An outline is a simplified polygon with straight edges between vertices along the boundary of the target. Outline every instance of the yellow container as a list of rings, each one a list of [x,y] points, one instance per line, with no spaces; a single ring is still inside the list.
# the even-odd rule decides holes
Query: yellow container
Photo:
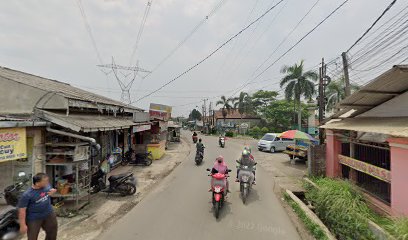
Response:
[[[152,158],[153,160],[157,160],[161,158],[164,155],[165,151],[165,144],[166,140],[162,140],[160,143],[154,144],[147,144],[147,151],[152,153]]]

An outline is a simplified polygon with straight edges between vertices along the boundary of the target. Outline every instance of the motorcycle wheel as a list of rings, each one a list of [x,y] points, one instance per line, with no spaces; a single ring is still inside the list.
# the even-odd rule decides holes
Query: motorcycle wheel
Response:
[[[136,192],[136,186],[134,184],[130,183],[123,183],[123,185],[121,187],[121,196],[123,196],[134,195]]]
[[[97,184],[96,186],[92,186],[90,189],[90,194],[95,194],[99,192],[100,190],[100,188]]]
[[[220,202],[215,202],[214,206],[215,216],[217,220],[219,217],[220,208],[221,208]]]
[[[145,165],[148,166],[150,166],[152,163],[153,162],[152,159],[147,158],[145,161]]]
[[[242,200],[244,204],[246,204],[248,193],[248,189],[247,188],[243,188],[242,196]]]

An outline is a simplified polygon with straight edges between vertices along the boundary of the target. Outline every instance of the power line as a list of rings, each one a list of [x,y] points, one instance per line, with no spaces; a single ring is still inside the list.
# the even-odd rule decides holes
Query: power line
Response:
[[[223,6],[226,1],[227,0],[222,0],[217,4],[215,5],[209,13],[209,14],[204,17],[190,32],[190,33],[183,38],[161,61],[152,69],[152,71],[142,78],[141,82],[140,80],[138,90],[142,84],[144,79],[146,78],[154,72],[166,62],[171,56],[187,42],[189,38],[191,38],[206,21],[211,17]]]
[[[321,0],[317,0],[312,6],[306,13],[299,21],[295,26],[285,37],[272,52],[265,61],[264,61],[255,69],[254,73],[260,69],[277,51],[282,45],[291,35],[299,26],[303,21],[310,13],[315,7],[319,2]]]
[[[342,3],[336,8],[327,16],[313,28],[305,35],[293,45],[279,57],[272,63],[266,68],[257,75],[256,76],[254,79],[254,80],[256,79],[264,73],[274,65],[287,54],[292,50],[301,42],[308,36],[313,32],[322,24],[328,19],[344,5],[350,0],[346,0]]]
[[[86,30],[88,34],[91,41],[91,43],[96,53],[99,63],[102,64],[103,62],[98,47],[97,47],[95,39],[93,35],[92,30],[86,16],[85,11],[82,4],[81,0],[77,0],[76,2],[81,14],[82,19]]]
[[[136,102],[137,102],[159,91],[168,85],[172,83],[192,70],[204,62],[212,56],[222,48],[230,42],[249,28],[254,24],[264,17],[267,14],[271,11],[284,0],[280,0],[278,3],[271,7],[260,16],[248,25],[242,29],[237,33],[231,37],[217,48],[204,58],[197,63],[186,70],[180,74],[176,77],[166,83],[155,90],[144,96],[136,100]]]
[[[150,10],[153,0],[148,0],[141,23],[137,36],[136,41],[131,54],[129,62],[129,65],[132,65],[133,59],[139,46],[139,43],[141,39],[142,33],[143,33],[146,21],[149,14]]]
[[[387,7],[383,12],[373,23],[363,34],[346,52],[348,52],[364,38],[364,37],[377,23],[391,8],[396,2],[398,0],[393,0]]]

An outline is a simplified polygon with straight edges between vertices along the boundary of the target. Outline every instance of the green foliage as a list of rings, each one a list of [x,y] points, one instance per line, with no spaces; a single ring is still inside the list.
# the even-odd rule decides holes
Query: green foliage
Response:
[[[225,132],[225,136],[228,137],[234,137],[234,132],[230,131],[226,131],[228,132]]]
[[[261,130],[262,133],[265,134],[269,132],[269,129],[267,127],[263,127]]]
[[[284,197],[285,199],[292,208],[294,211],[302,221],[306,227],[314,237],[315,239],[320,240],[324,240],[328,239],[326,235],[322,229],[321,230],[320,226],[311,221],[305,213],[298,205],[298,204],[291,199],[288,194],[285,193]]]
[[[232,110],[234,102],[234,99],[230,98],[227,99],[225,96],[221,96],[221,99],[216,102],[216,106],[221,105],[222,112],[224,119],[224,121],[228,113]]]
[[[397,219],[389,224],[389,225],[385,227],[392,235],[394,235],[397,240],[408,240],[408,218],[399,218]]]
[[[369,209],[362,196],[358,191],[354,189],[353,185],[347,181],[329,179],[323,178],[314,180],[320,189],[313,188],[309,188],[306,194],[306,199],[312,202],[315,207],[315,212],[335,235],[339,240],[358,239],[365,239],[370,240],[375,238],[371,231],[369,230],[367,218],[372,217],[372,211]]]
[[[271,132],[282,132],[290,129],[293,122],[294,114],[293,106],[293,102],[288,101],[284,100],[279,100],[272,103],[266,107],[262,111],[262,116],[267,119]],[[302,104],[302,117],[303,115],[305,120],[309,114],[306,108],[306,104]]]
[[[327,107],[328,111],[329,110],[333,109],[336,104],[345,98],[345,90],[344,77],[341,78],[337,80],[333,81],[331,81],[328,85],[326,89]],[[352,92],[359,90],[359,86],[354,84],[351,84],[351,88]]]
[[[249,135],[256,139],[258,139],[262,137],[263,135],[262,131],[261,130],[258,126],[254,126],[256,127],[251,128],[249,132]]]
[[[275,102],[277,95],[278,97],[278,92],[274,91],[268,91],[260,90],[252,94],[251,99],[252,105],[255,110],[261,110],[259,109],[270,105],[274,100]]]
[[[193,109],[189,115],[189,120],[200,120],[202,119],[202,115],[197,109]]]

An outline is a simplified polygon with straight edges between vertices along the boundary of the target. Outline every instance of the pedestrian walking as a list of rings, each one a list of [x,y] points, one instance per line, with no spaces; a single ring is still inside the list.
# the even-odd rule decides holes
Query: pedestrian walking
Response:
[[[33,178],[33,185],[23,193],[18,205],[19,211],[20,232],[23,234],[27,233],[28,240],[37,240],[41,228],[45,231],[46,235],[45,240],[56,240],[57,238],[58,225],[56,217],[51,204],[50,196],[56,192],[56,189],[51,188],[48,176],[44,173],[38,173]]]

